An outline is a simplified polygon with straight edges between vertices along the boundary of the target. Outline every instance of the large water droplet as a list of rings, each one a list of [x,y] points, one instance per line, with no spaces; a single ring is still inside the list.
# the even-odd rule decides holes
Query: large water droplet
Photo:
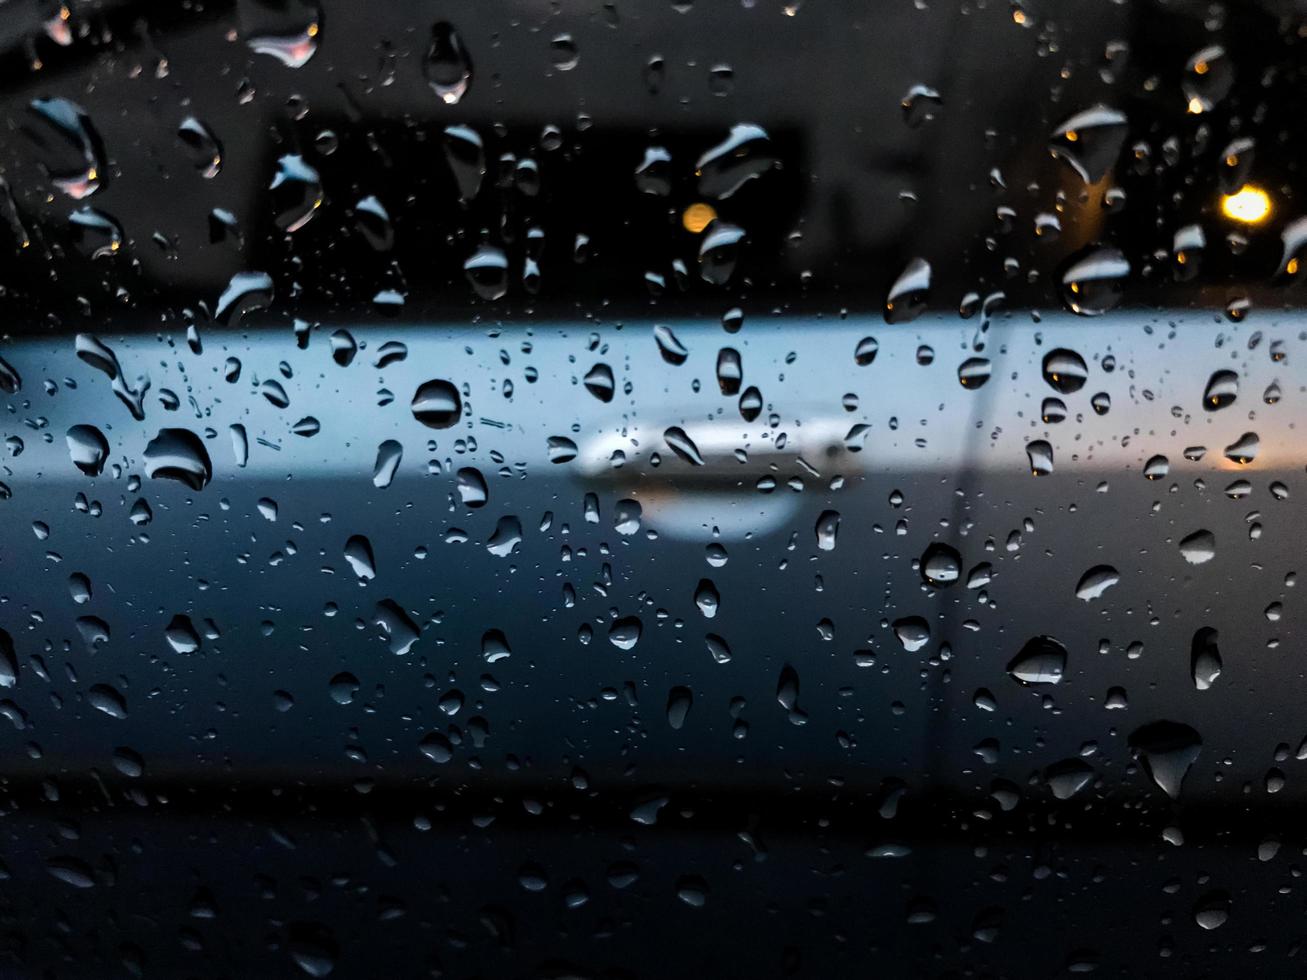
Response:
[[[1075,592],[1076,597],[1085,601],[1090,601],[1100,598],[1110,588],[1118,584],[1120,577],[1118,570],[1109,565],[1097,565],[1086,571],[1081,577],[1076,587]]]
[[[362,581],[369,581],[376,577],[376,563],[370,539],[363,535],[353,535],[347,539],[343,552],[344,557],[358,579]]]
[[[1205,410],[1211,412],[1225,408],[1234,403],[1237,397],[1239,389],[1239,377],[1237,373],[1231,370],[1218,370],[1212,374],[1208,381],[1203,394],[1203,406]]]
[[[961,573],[961,559],[957,550],[949,545],[939,542],[933,542],[923,553],[920,560],[920,573],[926,583],[937,588],[950,586],[957,582]]]
[[[1044,358],[1042,364],[1043,377],[1048,384],[1061,394],[1072,394],[1079,391],[1087,381],[1088,369],[1085,361],[1077,352],[1063,348],[1058,348],[1049,352]]]
[[[1140,757],[1145,771],[1164,792],[1173,799],[1178,798],[1186,774],[1201,751],[1202,741],[1198,732],[1188,725],[1168,720],[1161,720],[1149,723],[1135,730],[1129,737],[1129,745]]]
[[[1189,58],[1181,82],[1189,113],[1198,114],[1212,110],[1230,91],[1234,82],[1234,67],[1224,48],[1218,45],[1203,48]]]
[[[893,324],[910,322],[918,317],[926,308],[932,273],[930,264],[923,258],[918,257],[911,259],[891,287],[885,302],[884,318],[887,322]]]
[[[1116,307],[1122,299],[1124,282],[1130,271],[1130,263],[1118,248],[1107,246],[1091,246],[1073,256],[1066,264],[1061,274],[1062,294],[1065,303],[1072,312],[1085,316],[1096,316],[1107,312]]]
[[[269,187],[276,226],[284,231],[293,233],[306,225],[323,203],[323,190],[319,173],[299,155],[288,154],[279,157],[277,170]]]
[[[147,475],[155,479],[169,479],[181,482],[195,491],[203,490],[212,477],[212,464],[206,449],[198,436],[186,429],[174,428],[163,428],[147,445],[144,456]]]
[[[464,273],[477,295],[486,300],[492,301],[500,299],[507,293],[508,275],[508,258],[501,248],[489,245],[481,245],[464,263]]]
[[[703,466],[705,462],[697,446],[687,433],[680,426],[673,426],[666,429],[663,434],[665,442],[679,458],[692,465]]]
[[[1218,646],[1218,631],[1209,627],[1202,627],[1195,632],[1191,644],[1191,676],[1195,688],[1200,691],[1208,690],[1220,675],[1223,665]]]
[[[184,144],[191,159],[192,164],[203,178],[212,179],[220,173],[223,159],[223,149],[221,143],[206,124],[194,116],[187,116],[178,126],[178,138]]]
[[[611,644],[621,650],[628,651],[635,647],[642,635],[642,624],[638,617],[631,616],[616,619],[611,625],[608,633],[608,637]]]
[[[42,163],[52,183],[71,198],[80,200],[98,191],[107,181],[104,146],[96,129],[88,116],[80,106],[64,98],[34,99],[29,106],[31,116],[23,131],[37,148]]]
[[[424,425],[436,429],[448,428],[458,423],[462,413],[462,400],[456,387],[450,382],[440,379],[432,379],[419,386],[414,395],[411,404],[411,409],[415,418]]]
[[[733,126],[728,138],[702,155],[696,163],[696,172],[700,194],[719,199],[728,198],[747,182],[767,172],[776,164],[768,135],[763,128],[751,123],[742,123]]]
[[[892,628],[898,641],[907,652],[915,652],[921,649],[929,642],[930,636],[929,624],[924,618],[916,616],[910,616],[897,619],[892,624]]]
[[[1067,655],[1066,647],[1052,637],[1040,635],[1029,640],[1006,667],[1010,676],[1024,684],[1035,685],[1060,683],[1066,669]]]
[[[1190,534],[1181,540],[1179,544],[1179,550],[1186,561],[1191,564],[1202,564],[1212,560],[1216,553],[1216,540],[1213,533],[1205,529],[1200,529]]]
[[[315,55],[320,38],[322,23],[321,13],[315,4],[299,0],[245,0],[240,6],[242,26],[247,45],[253,52],[273,57],[285,67],[300,68]]]
[[[1086,184],[1098,183],[1115,164],[1125,140],[1128,126],[1126,116],[1118,110],[1100,105],[1073,115],[1054,131],[1049,149],[1052,154],[1068,163]]]
[[[430,43],[422,66],[429,86],[446,105],[455,105],[461,101],[473,81],[473,64],[460,35],[450,23],[441,21],[433,25]]]
[[[1035,440],[1027,444],[1026,451],[1031,472],[1035,477],[1050,475],[1054,469],[1054,463],[1053,450],[1051,444],[1045,440]]]
[[[274,284],[270,276],[263,272],[242,272],[232,276],[226,288],[217,300],[214,311],[214,318],[218,323],[228,326],[235,326],[244,315],[254,310],[265,308],[271,304],[274,294]]]
[[[97,476],[101,474],[110,451],[108,443],[101,430],[92,425],[80,424],[68,428],[66,435],[66,443],[73,463],[84,475]]]

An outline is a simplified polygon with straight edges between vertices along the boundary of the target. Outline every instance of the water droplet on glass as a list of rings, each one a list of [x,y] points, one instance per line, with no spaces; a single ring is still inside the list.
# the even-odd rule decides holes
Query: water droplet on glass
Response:
[[[924,259],[917,257],[911,260],[900,274],[889,290],[885,303],[884,315],[886,322],[893,324],[910,322],[918,317],[926,308],[932,273],[930,264]]]
[[[387,638],[388,647],[391,653],[397,655],[406,655],[420,636],[420,631],[417,625],[405,611],[393,599],[382,599],[374,608],[373,621],[381,627]]]
[[[1061,272],[1062,295],[1065,303],[1072,312],[1085,316],[1096,316],[1107,312],[1116,307],[1122,299],[1124,281],[1130,272],[1130,263],[1118,248],[1107,246],[1091,246],[1071,256]]]
[[[1135,730],[1129,737],[1129,745],[1140,757],[1144,770],[1171,799],[1178,799],[1185,776],[1202,749],[1202,741],[1198,732],[1188,725],[1168,720],[1160,720],[1145,725]]]
[[[921,649],[929,642],[930,636],[929,625],[925,619],[915,616],[910,616],[896,619],[892,624],[892,628],[898,640],[906,652],[915,652]]]
[[[193,165],[203,178],[212,179],[220,173],[223,159],[223,147],[210,128],[204,122],[193,116],[187,116],[179,125],[177,133],[179,139],[187,149]]]
[[[1200,529],[1184,537],[1179,544],[1179,549],[1184,559],[1190,564],[1202,564],[1210,561],[1215,557],[1216,549],[1216,541],[1213,533],[1204,529]]]
[[[212,465],[208,453],[199,437],[189,430],[176,428],[163,428],[147,445],[144,454],[146,473],[153,479],[168,479],[181,482],[194,491],[203,490],[212,477]]]
[[[306,225],[323,203],[323,190],[319,173],[299,155],[288,154],[279,157],[277,170],[269,187],[276,226],[284,231],[293,233]]]
[[[67,429],[66,442],[73,464],[86,476],[97,476],[101,474],[110,451],[109,445],[101,430],[92,425],[80,424]]]
[[[1260,450],[1260,440],[1256,433],[1248,432],[1242,435],[1223,450],[1223,455],[1229,460],[1240,465],[1247,465],[1253,462]]]
[[[1053,451],[1050,443],[1044,440],[1036,440],[1027,444],[1026,451],[1031,472],[1036,477],[1049,475],[1054,471]]]
[[[584,376],[583,383],[589,392],[602,402],[607,403],[614,397],[615,383],[612,369],[605,363],[596,363]]]
[[[233,275],[224,291],[217,300],[214,311],[214,320],[226,326],[235,326],[244,315],[254,310],[266,308],[271,304],[274,294],[274,285],[270,276],[263,272],[245,272]]]
[[[523,538],[523,532],[520,520],[515,515],[506,515],[498,520],[494,529],[487,541],[485,546],[487,551],[495,557],[504,558],[510,556],[519,546]]]
[[[1066,669],[1067,655],[1066,647],[1052,637],[1040,635],[1030,639],[1007,665],[1009,675],[1020,682],[1030,685],[1059,684]]]
[[[1195,688],[1200,691],[1209,690],[1221,673],[1223,665],[1218,646],[1218,631],[1209,627],[1203,627],[1196,631],[1191,642],[1191,676]]]
[[[1229,370],[1218,370],[1212,374],[1208,381],[1203,394],[1203,408],[1210,412],[1225,408],[1234,403],[1237,397],[1239,388],[1239,378],[1236,372]]]
[[[1042,364],[1043,377],[1049,385],[1061,394],[1072,394],[1077,392],[1085,385],[1088,375],[1088,370],[1085,360],[1077,353],[1063,347],[1050,351],[1044,358]]]
[[[963,388],[974,389],[981,387],[989,380],[992,370],[990,361],[986,358],[978,357],[972,357],[964,361],[958,368],[958,379]]]
[[[431,39],[423,64],[424,73],[428,83],[439,98],[447,105],[454,105],[460,102],[465,95],[473,79],[473,64],[460,35],[450,23],[441,21],[432,26]]]
[[[1214,45],[1203,48],[1190,57],[1186,64],[1181,82],[1189,113],[1196,114],[1210,111],[1229,93],[1234,81],[1234,65],[1222,46]]]
[[[689,688],[682,686],[672,687],[669,693],[666,711],[668,724],[674,730],[680,730],[685,722],[693,703],[693,695]]]
[[[482,245],[464,263],[463,268],[467,278],[477,295],[486,300],[493,301],[500,299],[507,293],[508,275],[508,258],[501,249],[488,245]]]
[[[611,644],[621,650],[628,651],[634,648],[640,639],[642,632],[642,625],[640,620],[633,616],[618,618],[611,625],[608,633],[608,637]]]
[[[353,535],[347,539],[343,552],[344,557],[358,579],[368,581],[376,578],[376,565],[371,543],[367,537],[362,535]]]
[[[462,400],[456,387],[448,381],[433,378],[419,386],[414,395],[411,404],[411,409],[415,418],[424,425],[436,429],[448,428],[458,423],[462,413]]]
[[[777,161],[772,152],[769,137],[763,128],[750,122],[733,125],[729,136],[721,143],[711,148],[698,159],[695,168],[699,191],[703,195],[720,200],[728,198],[747,182],[762,175],[775,166]]]
[[[1120,577],[1118,570],[1109,565],[1097,565],[1086,571],[1081,577],[1076,587],[1075,592],[1076,597],[1084,601],[1091,601],[1100,598],[1110,588],[1118,584]]]
[[[31,115],[23,131],[36,147],[42,164],[53,184],[69,197],[79,201],[101,189],[107,180],[105,149],[98,132],[83,109],[75,103],[63,98],[38,99],[28,105]]]
[[[1061,124],[1053,133],[1049,148],[1053,155],[1069,164],[1085,184],[1097,184],[1115,165],[1127,134],[1127,118],[1119,111],[1099,104],[1074,115]]]
[[[708,228],[701,243],[698,255],[702,279],[714,285],[723,285],[729,281],[734,272],[739,258],[740,246],[745,237],[745,231],[738,226],[716,219]]]
[[[920,560],[920,574],[926,583],[937,588],[950,586],[957,582],[961,574],[961,557],[955,548],[941,542],[933,542],[923,553]]]
[[[686,432],[680,426],[673,426],[666,429],[663,434],[665,442],[679,458],[692,465],[702,466],[705,462],[697,446]]]
[[[107,684],[96,684],[89,689],[87,693],[88,702],[96,709],[113,718],[121,720],[126,718],[128,713],[126,700],[118,690]]]
[[[322,21],[321,14],[316,5],[302,0],[249,0],[240,6],[243,30],[247,45],[254,53],[269,55],[288,68],[299,68],[308,62],[316,52],[320,38]]]
[[[479,193],[486,171],[484,144],[479,134],[466,125],[449,125],[444,130],[443,147],[445,158],[455,179],[463,203],[471,202]]]

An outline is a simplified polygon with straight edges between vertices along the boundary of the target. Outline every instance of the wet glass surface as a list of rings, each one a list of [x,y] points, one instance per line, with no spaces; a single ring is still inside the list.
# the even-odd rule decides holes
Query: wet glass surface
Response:
[[[0,2],[0,718],[0,976],[20,978],[377,976],[509,977],[815,976],[1298,975],[1304,675],[1297,658],[1304,413],[1300,93],[1307,14],[1271,4],[784,4],[398,5],[266,0],[171,4]]]

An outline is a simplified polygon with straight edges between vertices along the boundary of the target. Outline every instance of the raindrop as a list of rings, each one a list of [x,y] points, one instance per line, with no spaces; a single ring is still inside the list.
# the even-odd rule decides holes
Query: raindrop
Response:
[[[614,397],[615,383],[612,370],[606,363],[596,363],[585,375],[583,381],[585,387],[591,394],[602,402],[607,403]]]
[[[1220,45],[1213,45],[1201,49],[1188,59],[1181,82],[1189,113],[1196,114],[1211,111],[1230,91],[1234,81],[1234,64]]]
[[[884,316],[887,323],[894,324],[910,322],[918,317],[926,308],[932,273],[930,264],[919,256],[910,261],[890,288],[885,303]]]
[[[376,577],[376,563],[372,547],[368,537],[361,535],[353,535],[347,539],[343,552],[343,556],[358,579],[362,581],[370,581]]]
[[[976,389],[982,386],[989,380],[991,373],[991,363],[987,358],[973,357],[964,361],[958,368],[958,379],[963,388]]]
[[[374,486],[379,489],[384,489],[390,486],[402,460],[403,454],[403,447],[397,440],[385,440],[378,447],[372,478]]]
[[[452,25],[446,22],[437,22],[432,28],[432,37],[423,64],[424,73],[428,83],[440,99],[447,105],[454,105],[460,102],[465,95],[473,79],[473,64],[460,35]]]
[[[729,136],[700,157],[695,167],[699,191],[703,195],[718,199],[727,199],[747,182],[767,172],[778,162],[772,153],[769,137],[763,128],[751,123],[733,125]]]
[[[677,456],[691,465],[702,466],[705,462],[697,446],[685,431],[680,426],[671,426],[664,431],[664,440]]]
[[[740,246],[745,237],[745,231],[737,226],[717,219],[710,225],[701,243],[698,255],[702,279],[714,285],[723,285],[729,281],[734,272],[739,256]]]
[[[1060,394],[1072,394],[1078,392],[1085,384],[1088,374],[1088,368],[1083,358],[1076,352],[1063,348],[1051,350],[1044,358],[1042,364],[1042,371],[1045,381]]]
[[[108,684],[96,684],[87,691],[87,699],[91,706],[109,716],[119,720],[125,719],[128,713],[126,701],[120,692]]]
[[[1114,167],[1127,135],[1127,118],[1121,111],[1100,105],[1073,115],[1055,130],[1049,149],[1054,156],[1066,162],[1086,184],[1097,184]]]
[[[420,630],[407,613],[393,599],[382,599],[374,608],[373,621],[382,628],[386,635],[390,652],[396,655],[406,655],[420,636]]]
[[[915,616],[910,616],[897,619],[893,622],[892,627],[896,637],[904,649],[910,653],[920,650],[929,642],[930,636],[929,625],[925,619]]]
[[[617,619],[611,625],[608,633],[608,637],[611,644],[621,650],[628,651],[634,648],[642,636],[642,623],[637,617],[629,616]]]
[[[278,158],[278,168],[269,187],[276,226],[283,231],[294,233],[306,225],[323,203],[323,190],[319,173],[299,155],[287,154]]]
[[[1182,555],[1189,564],[1202,564],[1210,561],[1215,557],[1216,549],[1216,540],[1211,531],[1200,529],[1188,535],[1180,541],[1179,548]]]
[[[1143,470],[1143,475],[1148,479],[1153,481],[1163,479],[1169,474],[1169,459],[1164,455],[1159,454],[1151,457],[1146,461]]]
[[[1202,741],[1198,732],[1188,725],[1168,720],[1161,720],[1149,723],[1135,730],[1129,737],[1129,745],[1140,757],[1145,771],[1172,800],[1178,798],[1185,776],[1201,751]]]
[[[419,386],[412,399],[411,407],[414,417],[425,426],[436,429],[449,428],[458,422],[462,413],[462,400],[456,387],[448,381],[433,378]]]
[[[73,426],[66,431],[66,442],[73,464],[85,475],[94,477],[101,474],[110,451],[109,445],[101,430],[92,425],[81,424]]]
[[[1065,672],[1067,657],[1066,647],[1054,638],[1041,635],[1030,639],[1007,665],[1009,675],[1020,682],[1030,685],[1054,685],[1060,683]]]
[[[1119,249],[1108,246],[1091,246],[1071,257],[1061,273],[1062,295],[1067,307],[1074,313],[1085,316],[1095,316],[1108,312],[1120,303],[1123,293],[1123,282],[1130,272],[1130,263]]]
[[[1209,690],[1221,673],[1223,665],[1218,646],[1218,631],[1209,627],[1202,627],[1195,632],[1191,644],[1191,676],[1195,688],[1200,691]]]
[[[1240,465],[1247,465],[1253,462],[1260,450],[1260,441],[1256,433],[1246,432],[1223,450],[1224,456],[1229,460]]]
[[[1036,440],[1027,444],[1026,451],[1032,475],[1037,477],[1052,474],[1054,467],[1052,446],[1045,440]]]
[[[212,477],[212,465],[207,451],[198,436],[186,429],[164,428],[147,445],[144,454],[146,473],[153,479],[167,479],[179,481],[195,491],[203,490]]]
[[[515,515],[506,515],[498,520],[494,529],[485,545],[487,551],[495,557],[503,558],[511,555],[519,546],[523,537],[521,522]]]
[[[208,126],[196,117],[188,115],[179,125],[178,136],[189,152],[193,165],[203,178],[211,179],[217,176],[221,169],[223,158],[223,149],[221,144]]]
[[[481,471],[473,467],[465,467],[458,470],[456,476],[456,488],[461,502],[464,506],[474,509],[484,506],[488,500],[488,487]]]
[[[489,301],[495,301],[506,295],[508,280],[508,258],[501,249],[488,245],[482,245],[464,263],[463,268],[467,279],[479,297]]]
[[[235,326],[247,313],[268,307],[274,298],[274,285],[270,276],[263,272],[245,272],[233,275],[224,291],[217,300],[214,311],[214,320],[225,326]]]
[[[923,579],[927,584],[939,588],[955,584],[961,576],[961,557],[955,548],[940,542],[936,542],[929,545],[920,558],[920,572]]]
[[[669,693],[666,712],[669,726],[674,730],[680,730],[683,726],[693,703],[693,695],[689,688],[682,686],[676,686],[671,689]]]
[[[660,354],[667,363],[674,365],[684,364],[690,354],[670,328],[664,325],[655,325],[653,329],[654,337]]]
[[[1239,378],[1236,372],[1229,370],[1218,370],[1212,374],[1207,383],[1203,396],[1203,408],[1210,412],[1225,408],[1234,403],[1237,397],[1239,388]]]
[[[52,183],[70,198],[80,200],[96,192],[107,182],[104,146],[96,129],[88,116],[80,106],[64,98],[34,99],[29,106],[31,114],[30,125],[24,126],[24,132],[37,148],[43,165]]]
[[[1098,565],[1091,568],[1082,575],[1076,587],[1075,592],[1076,597],[1084,601],[1091,601],[1102,597],[1107,590],[1117,585],[1120,579],[1120,575],[1116,568],[1109,565]]]

